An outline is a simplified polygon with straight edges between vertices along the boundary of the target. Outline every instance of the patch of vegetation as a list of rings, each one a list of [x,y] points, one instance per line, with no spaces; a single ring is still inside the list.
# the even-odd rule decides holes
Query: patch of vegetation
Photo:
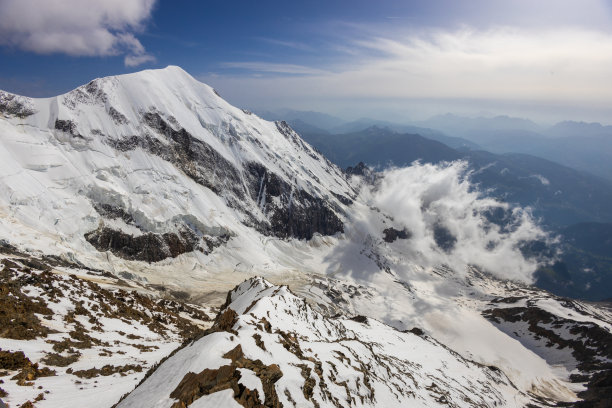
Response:
[[[106,365],[100,368],[93,368],[85,370],[73,371],[72,374],[80,378],[89,379],[100,376],[109,376],[118,373],[122,376],[126,375],[130,372],[142,372],[142,365],[126,364],[127,365],[120,366]]]
[[[80,353],[72,353],[66,356],[56,353],[50,353],[41,359],[41,362],[49,366],[61,367],[65,367],[77,361],[80,357]]]
[[[28,285],[36,284],[39,279],[38,275],[30,274],[29,267],[23,267],[8,259],[3,259],[0,263],[4,266],[0,273],[0,337],[21,340],[30,340],[40,337],[46,337],[50,330],[42,325],[36,314],[51,316],[52,312],[43,299],[34,299],[22,292],[22,287]],[[24,272],[26,276],[17,276],[16,269]],[[42,274],[49,273],[44,271]]]

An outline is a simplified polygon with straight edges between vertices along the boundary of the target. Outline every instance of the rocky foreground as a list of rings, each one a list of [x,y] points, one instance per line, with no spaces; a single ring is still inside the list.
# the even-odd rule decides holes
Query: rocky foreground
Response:
[[[418,165],[376,174],[360,165],[344,172],[306,143],[285,122],[268,122],[223,100],[214,90],[175,66],[164,69],[97,79],[61,96],[38,99],[0,93],[0,398],[12,407],[124,407],[281,406],[285,407],[406,406],[611,406],[612,314],[606,306],[560,298],[528,285],[538,261],[523,257],[523,245],[548,239],[527,212],[477,193],[464,174],[465,164]]]
[[[610,393],[610,334],[597,319],[607,319],[608,314],[578,302],[567,301],[564,309],[551,313],[552,300],[540,291],[509,285],[501,293],[517,295],[491,298],[481,313],[499,328],[546,358],[549,363],[575,366],[572,382],[586,383],[581,402],[564,402],[543,396],[541,392],[521,391],[501,369],[463,357],[417,327],[401,331],[366,316],[344,314],[334,294],[359,298],[361,289],[352,290],[328,281],[318,304],[297,295],[285,286],[275,286],[261,278],[250,278],[228,293],[226,302],[218,310],[187,304],[181,292],[169,293],[157,287],[125,281],[105,272],[86,268],[55,257],[29,255],[4,244],[0,258],[0,398],[11,407],[58,407],[86,405],[93,407],[266,407],[483,406],[606,406]]]
[[[11,407],[63,407],[84,405],[91,407],[111,407],[123,394],[132,390],[155,363],[208,326],[213,315],[210,309],[186,304],[176,299],[180,293],[163,295],[151,288],[135,287],[107,273],[83,268],[60,259],[47,257],[36,258],[3,245],[0,255],[0,398]]]

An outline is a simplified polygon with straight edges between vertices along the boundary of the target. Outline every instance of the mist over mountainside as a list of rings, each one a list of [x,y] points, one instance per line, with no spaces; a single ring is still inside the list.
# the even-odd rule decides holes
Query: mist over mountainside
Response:
[[[607,136],[612,136],[612,125],[605,126],[596,122],[590,122],[564,121],[556,124],[545,131],[546,134],[555,137],[569,137],[578,136],[592,138],[590,137]]]
[[[257,115],[267,120],[274,121],[279,121],[283,120],[291,124],[297,122],[304,124],[308,124],[323,131],[330,131],[346,123],[346,121],[340,118],[324,113],[312,111],[302,111],[287,109],[282,109],[280,110],[271,111],[253,110]]]
[[[543,130],[543,127],[528,119],[519,118],[502,115],[491,117],[484,117],[468,118],[448,113],[441,115],[437,115],[418,123],[424,126],[431,127],[456,134],[468,134],[472,131],[476,130],[487,131],[504,131],[521,130],[535,133]]]
[[[410,156],[418,158],[427,163],[435,163],[443,161],[451,161],[459,159],[463,156],[455,150],[442,143],[428,139],[417,134],[400,134],[389,129],[373,126],[353,133],[335,134],[313,134],[303,130],[301,134],[307,142],[314,146],[333,162],[343,168],[351,166],[363,161],[372,166],[383,168],[395,164],[401,166],[407,165],[416,159],[410,161],[406,152],[410,150]]]
[[[576,225],[577,230],[584,223],[600,223],[604,228],[612,222],[612,185],[609,181],[538,157],[518,153],[496,154],[481,150],[456,150],[436,141],[414,134],[401,134],[386,128],[371,127],[359,132],[343,134],[325,134],[302,132],[304,138],[338,165],[346,167],[361,161],[378,168],[393,166],[408,166],[417,160],[427,163],[439,163],[444,161],[465,160],[470,164],[470,180],[488,195],[503,201],[530,208],[536,218],[553,233],[563,235],[567,226]],[[561,251],[560,262],[538,272],[538,285],[561,295],[596,300],[606,299],[612,285],[612,246],[607,245],[605,255],[582,246],[581,255],[577,256],[572,245],[555,245]],[[585,274],[585,268],[591,272]]]
[[[300,137],[285,121],[269,122],[227,103],[211,88],[176,66],[97,79],[61,96],[39,99],[0,92],[0,317],[3,329],[0,333],[0,397],[13,406],[58,407],[86,405],[92,407],[195,407],[207,406],[278,407],[487,406],[543,407],[559,404],[582,406],[610,402],[612,313],[600,305],[560,298],[531,285],[546,253],[533,257],[534,248],[553,245],[555,238],[544,231],[528,210],[490,197],[472,181],[467,161],[450,161],[468,154],[413,134],[410,139],[431,161],[375,172],[362,165],[345,172]],[[555,177],[532,173],[527,159],[520,167],[508,169],[513,180],[557,188]],[[486,158],[479,170],[506,173]]]

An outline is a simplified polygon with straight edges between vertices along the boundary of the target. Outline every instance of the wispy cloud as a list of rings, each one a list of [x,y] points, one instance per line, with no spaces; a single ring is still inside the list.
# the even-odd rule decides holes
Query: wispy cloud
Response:
[[[227,62],[222,64],[223,67],[228,68],[244,70],[252,72],[257,72],[297,75],[322,75],[327,74],[327,71],[321,69],[299,65],[259,62]]]
[[[422,99],[509,101],[516,103],[568,103],[577,106],[612,106],[612,33],[581,28],[543,29],[500,27],[484,30],[465,27],[457,30],[422,30],[418,32],[399,31],[382,35],[366,35],[334,45],[337,50],[347,50],[334,63],[324,67],[311,67],[287,64],[271,64],[264,62],[234,62],[226,66],[271,73],[303,75],[294,77],[243,78],[232,73],[231,81],[224,82],[224,76],[217,77],[215,85],[231,95],[235,86],[243,94],[253,93],[264,99],[283,98],[289,89],[296,100],[319,100],[324,99],[368,101]]]
[[[96,56],[125,55],[125,65],[134,66],[156,59],[148,53],[134,34],[142,32],[151,15],[156,0],[113,0],[95,1],[69,0],[3,0],[0,4],[0,45],[9,46],[41,54],[61,53],[74,56]]]
[[[579,29],[549,30],[540,31],[503,27],[484,31],[467,28],[455,31],[433,31],[390,39],[378,37],[356,42],[365,50],[359,65],[351,74],[357,76],[372,76],[378,79],[367,92],[386,96],[486,98],[548,100],[568,97],[607,100],[612,97],[612,34]],[[379,57],[369,57],[367,50],[372,55],[383,54]]]
[[[288,48],[304,51],[314,51],[314,48],[312,46],[302,42],[292,41],[281,40],[269,38],[259,38],[259,40],[269,44],[275,45]]]

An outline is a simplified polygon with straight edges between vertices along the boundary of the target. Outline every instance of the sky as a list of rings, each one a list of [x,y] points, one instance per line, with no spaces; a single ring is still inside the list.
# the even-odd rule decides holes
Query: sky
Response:
[[[325,112],[350,120],[361,117],[408,122],[447,112],[468,116],[512,115],[547,123],[568,119],[612,123],[612,0],[474,0],[312,1],[121,0],[0,0],[0,89],[38,98],[60,94],[100,77],[177,64],[198,79],[215,87],[224,98],[238,106],[260,111],[284,108]]]

